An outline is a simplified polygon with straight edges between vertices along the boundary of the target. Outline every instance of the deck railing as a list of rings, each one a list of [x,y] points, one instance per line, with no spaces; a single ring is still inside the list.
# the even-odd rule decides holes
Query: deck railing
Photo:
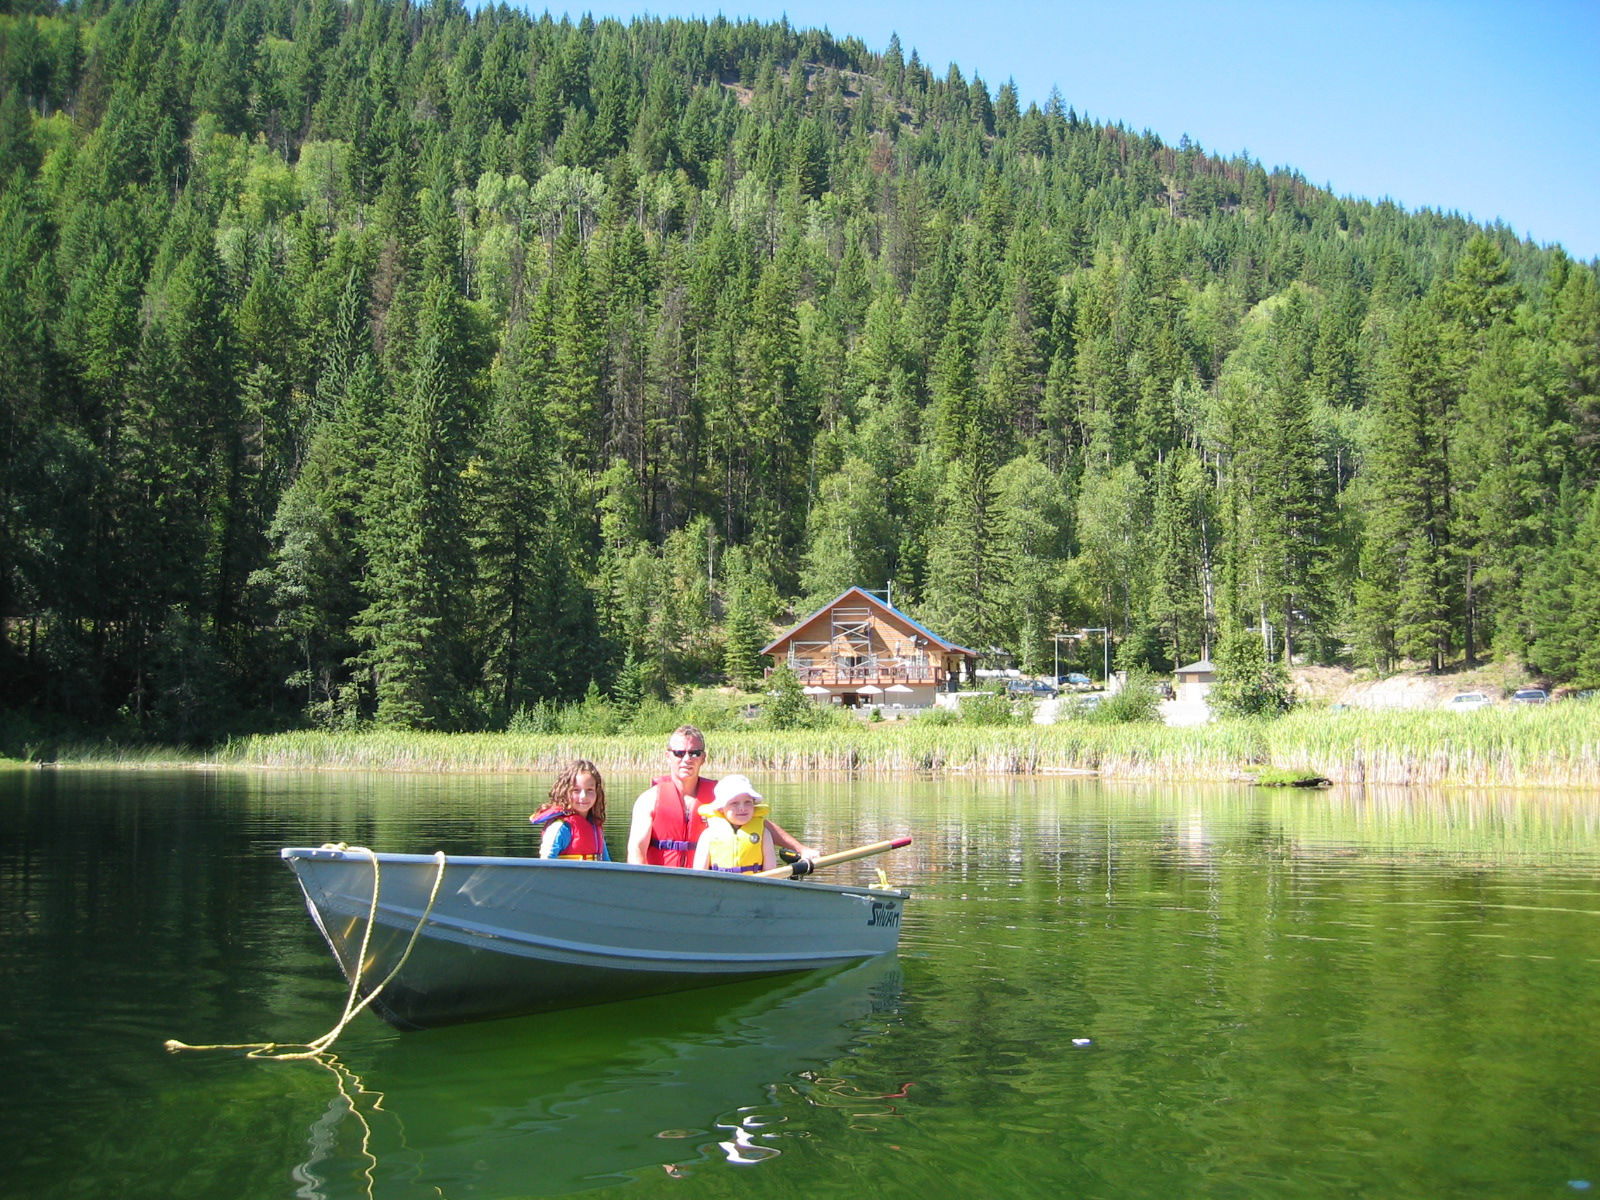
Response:
[[[943,667],[931,663],[914,668],[903,665],[887,665],[864,667],[851,667],[834,665],[796,666],[793,669],[802,686],[817,686],[846,690],[871,684],[884,689],[895,684],[944,686],[949,674]]]

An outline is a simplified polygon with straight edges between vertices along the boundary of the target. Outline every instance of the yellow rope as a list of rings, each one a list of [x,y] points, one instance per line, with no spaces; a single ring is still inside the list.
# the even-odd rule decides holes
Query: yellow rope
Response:
[[[308,1043],[298,1044],[257,1043],[192,1045],[173,1039],[166,1041],[165,1048],[172,1052],[187,1050],[245,1050],[246,1057],[285,1060],[317,1058],[324,1054],[354,1017],[371,1004],[403,967],[429,918],[444,878],[446,863],[445,853],[437,850],[434,856],[438,867],[427,904],[411,934],[404,951],[386,977],[357,1004],[357,998],[370,939],[376,920],[380,889],[380,865],[376,853],[369,848],[354,847],[367,855],[372,865],[374,878],[367,922],[351,976],[343,1016],[329,1032]],[[323,848],[347,849],[342,843]]]

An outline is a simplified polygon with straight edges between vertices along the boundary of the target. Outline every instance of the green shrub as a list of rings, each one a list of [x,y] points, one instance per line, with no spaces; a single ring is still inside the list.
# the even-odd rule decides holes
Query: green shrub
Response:
[[[623,726],[627,733],[658,735],[668,735],[681,724],[695,724],[705,729],[705,723],[687,718],[679,708],[654,697],[650,697],[639,701]]]
[[[744,714],[752,698],[745,695],[731,695],[709,688],[690,689],[676,703],[650,699],[642,702],[626,727],[629,733],[668,734],[682,724],[691,724],[708,733],[740,729],[750,724]]]
[[[775,731],[815,729],[819,724],[820,710],[805,694],[794,672],[786,665],[778,665],[767,679],[767,694],[756,724],[758,728]]]
[[[547,734],[559,732],[560,726],[560,708],[555,702],[542,698],[531,707],[521,706],[513,713],[508,724],[507,731],[516,734]]]
[[[1159,720],[1159,697],[1156,691],[1156,677],[1146,669],[1128,669],[1123,688],[1118,692],[1106,695],[1093,712],[1086,714],[1086,719],[1099,723],[1112,724],[1143,722],[1155,722]]]
[[[1000,687],[993,687],[963,698],[960,703],[960,718],[962,723],[982,727],[995,727],[1026,723],[1031,720],[1033,704],[1028,700],[1013,701]]]
[[[565,734],[588,734],[604,736],[611,736],[620,733],[625,715],[616,705],[601,694],[597,685],[592,680],[584,699],[580,703],[560,710],[557,732]]]

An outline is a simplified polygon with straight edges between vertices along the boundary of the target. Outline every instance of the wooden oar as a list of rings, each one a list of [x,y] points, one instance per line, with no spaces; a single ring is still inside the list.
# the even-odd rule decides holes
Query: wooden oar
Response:
[[[812,870],[822,867],[877,854],[909,845],[913,841],[909,836],[870,844],[855,848],[818,856],[810,861]],[[792,877],[796,876],[795,865],[785,865],[778,868],[757,873],[757,877]]]

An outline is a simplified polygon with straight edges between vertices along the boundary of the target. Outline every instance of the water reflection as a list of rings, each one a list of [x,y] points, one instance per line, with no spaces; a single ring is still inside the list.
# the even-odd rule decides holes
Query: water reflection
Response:
[[[749,1166],[781,1156],[787,1120],[774,1102],[780,1092],[815,1104],[859,1108],[861,1121],[885,1113],[886,1097],[861,1095],[832,1071],[838,1060],[865,1047],[898,1017],[902,972],[892,954],[833,973],[696,991],[675,997],[442,1030],[396,1040],[379,1048],[359,1075],[337,1058],[322,1064],[336,1077],[336,1094],[309,1129],[307,1157],[292,1172],[307,1200],[355,1196],[559,1195],[609,1186],[645,1172],[685,1178],[709,1160]]]
[[[412,853],[526,850],[530,779],[24,772],[0,781],[0,1070],[11,1089],[0,1109],[8,1195],[193,1200],[284,1197],[483,1200],[620,1187],[722,1195],[756,1183],[767,1200],[839,1195],[1060,1197],[1550,1196],[1600,1177],[1600,799],[1564,794],[1280,791],[1039,779],[762,779],[780,821],[814,843],[836,848],[911,832],[916,844],[877,861],[913,895],[888,977],[811,976],[408,1036],[361,1017],[341,1037],[332,1069],[163,1052],[161,1042],[299,1041],[329,1028],[346,989],[275,851],[339,838]]]

